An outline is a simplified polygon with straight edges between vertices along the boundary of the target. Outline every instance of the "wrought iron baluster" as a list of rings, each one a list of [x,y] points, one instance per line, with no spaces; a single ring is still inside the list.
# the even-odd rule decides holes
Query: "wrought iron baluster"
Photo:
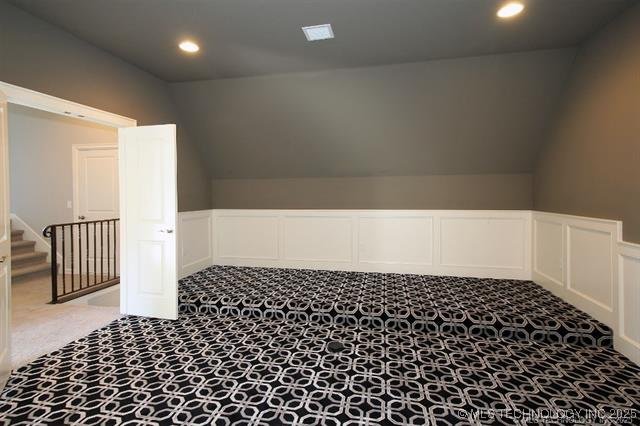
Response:
[[[111,254],[110,239],[110,230],[109,223],[107,220],[107,280],[111,279],[110,272],[111,272],[110,267],[110,258]]]
[[[63,287],[62,291],[63,295],[67,293],[66,282],[66,259],[65,236],[65,232],[66,226],[62,224],[61,228],[62,246],[62,279]],[[51,257],[52,255],[52,263],[55,260],[57,263],[57,254],[52,250]]]
[[[89,236],[89,224],[85,222],[84,226],[85,230],[85,240],[86,250],[85,248],[86,274],[87,278],[86,279],[86,285],[87,287],[91,285],[90,280],[89,258],[90,253]]]
[[[118,235],[119,219],[110,219],[50,225],[43,230],[43,236],[51,239],[51,279],[52,303],[60,303],[118,283],[119,279],[118,269]],[[69,240],[71,283],[68,289],[66,275],[67,260],[67,240]],[[57,250],[61,246],[61,264],[58,263]],[[91,268],[90,256],[93,256],[93,279]],[[100,242],[100,252],[98,255],[98,238]],[[105,253],[105,243],[106,245],[106,266],[104,257]],[[91,246],[91,240],[93,240],[93,250]],[[101,276],[98,281],[98,272]],[[104,229],[106,225],[106,236]],[[100,233],[98,237],[98,226]],[[69,233],[67,238],[67,228]]]

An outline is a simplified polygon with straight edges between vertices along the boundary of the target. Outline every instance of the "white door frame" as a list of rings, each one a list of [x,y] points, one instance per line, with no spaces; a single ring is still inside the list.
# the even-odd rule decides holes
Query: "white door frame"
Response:
[[[73,196],[73,200],[72,202],[74,222],[76,221],[79,216],[79,198],[80,200],[79,189],[78,174],[79,160],[78,158],[80,151],[100,150],[113,149],[118,149],[118,143],[105,143],[103,144],[76,144],[72,145],[72,174]],[[118,186],[122,186],[120,182]]]
[[[3,219],[2,227],[0,230],[0,241],[2,246],[0,252],[2,257],[0,267],[0,275],[2,275],[2,283],[0,283],[0,306],[4,305],[0,312],[0,342],[2,342],[2,347],[0,347],[0,390],[2,390],[9,376],[11,369],[11,312],[12,308],[11,301],[11,276],[10,269],[11,265],[10,252],[10,238],[9,224]],[[8,116],[6,97],[4,93],[0,92],[0,174],[4,188],[0,203],[2,209],[10,210],[9,183],[8,135],[7,124],[8,126],[7,114]],[[0,218],[9,219],[9,211],[0,211]]]
[[[74,102],[55,97],[0,81],[0,93],[5,96],[8,104],[15,104],[29,107],[65,116],[72,117],[116,128],[129,127],[137,127],[137,121],[133,119],[108,112]],[[120,212],[121,224],[126,220],[125,215],[126,210],[122,198],[120,200]],[[8,144],[8,131],[0,131],[0,147],[2,142]],[[9,169],[10,165],[7,157],[7,165],[6,170],[0,172],[5,173],[7,178],[7,185],[9,185]],[[9,310],[9,320],[11,309],[11,295],[9,291],[7,303]],[[120,176],[120,188],[124,187],[124,183]],[[124,235],[121,235],[120,242],[124,241]],[[0,383],[0,390],[5,383]],[[10,276],[9,277],[9,286],[11,285]],[[119,151],[123,148],[119,146]],[[11,345],[9,341],[9,351]]]
[[[7,103],[21,105],[62,115],[76,118],[117,128],[124,127],[133,127],[137,126],[137,121],[133,119],[108,112],[91,107],[24,88],[0,81],[0,91],[4,93],[7,98]]]

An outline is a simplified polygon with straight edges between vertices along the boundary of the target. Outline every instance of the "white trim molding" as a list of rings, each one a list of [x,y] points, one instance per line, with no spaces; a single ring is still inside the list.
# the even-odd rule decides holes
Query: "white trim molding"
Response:
[[[213,265],[213,212],[210,210],[201,211],[183,212],[178,213],[177,227],[178,247],[178,278],[182,278],[194,273],[207,267]]]
[[[615,346],[617,350],[624,354],[638,364],[640,364],[640,245],[626,242],[618,242],[618,284],[619,290],[618,321],[619,327],[614,331]]]
[[[59,98],[0,81],[0,91],[5,94],[9,103],[35,108],[53,113],[76,118],[114,127],[136,127],[136,120],[126,117],[100,110],[95,108]]]
[[[532,229],[532,273],[534,281],[613,329],[616,349],[640,365],[640,246],[622,241],[622,223],[618,221],[542,212],[533,212]]]
[[[373,210],[213,210],[213,232],[214,263],[225,265],[301,268],[377,272],[389,272],[518,279],[530,279],[530,249],[531,213],[526,211]]]

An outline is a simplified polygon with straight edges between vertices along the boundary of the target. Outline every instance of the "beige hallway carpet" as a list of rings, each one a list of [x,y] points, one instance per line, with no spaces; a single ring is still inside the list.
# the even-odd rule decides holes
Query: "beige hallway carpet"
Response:
[[[66,344],[80,338],[120,317],[119,308],[66,303],[54,305],[48,304],[50,300],[51,283],[48,275],[23,281],[17,281],[12,284],[12,366],[15,369],[32,361],[40,356],[51,352],[60,348]]]

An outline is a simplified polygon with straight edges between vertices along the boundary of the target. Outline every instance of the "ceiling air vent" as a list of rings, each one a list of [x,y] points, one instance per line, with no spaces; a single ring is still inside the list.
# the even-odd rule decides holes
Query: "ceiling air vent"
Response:
[[[315,26],[301,27],[308,41],[326,40],[334,38],[334,34],[332,28],[330,24],[324,24]]]

